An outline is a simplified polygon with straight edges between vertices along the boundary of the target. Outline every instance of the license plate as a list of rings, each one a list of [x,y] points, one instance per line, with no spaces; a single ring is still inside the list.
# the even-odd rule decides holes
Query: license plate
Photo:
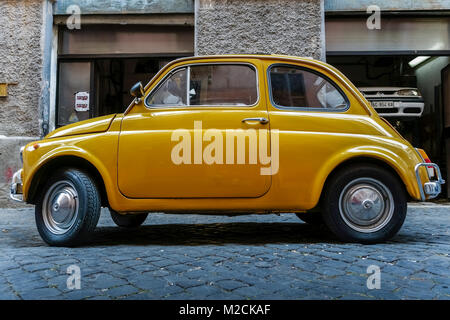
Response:
[[[392,101],[371,101],[372,106],[375,108],[394,108],[394,102]]]

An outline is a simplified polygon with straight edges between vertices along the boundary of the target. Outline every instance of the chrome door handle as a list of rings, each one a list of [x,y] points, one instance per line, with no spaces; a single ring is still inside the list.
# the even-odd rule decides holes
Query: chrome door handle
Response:
[[[243,124],[245,122],[256,121],[262,123],[260,124],[265,124],[269,123],[269,120],[266,118],[260,117],[262,118],[246,118],[242,120]]]

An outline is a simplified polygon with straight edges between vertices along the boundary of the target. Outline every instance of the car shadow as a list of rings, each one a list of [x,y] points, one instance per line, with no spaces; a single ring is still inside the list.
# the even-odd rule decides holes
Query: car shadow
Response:
[[[125,245],[149,245],[172,246],[182,245],[187,246],[239,244],[253,245],[276,244],[287,244],[337,242],[324,226],[315,226],[302,223],[275,223],[235,222],[230,223],[190,224],[169,224],[145,225],[135,229],[125,229],[117,227],[98,227],[86,246]]]

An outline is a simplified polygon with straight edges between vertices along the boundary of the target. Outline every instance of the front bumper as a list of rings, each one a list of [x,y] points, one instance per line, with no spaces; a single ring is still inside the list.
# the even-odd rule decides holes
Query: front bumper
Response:
[[[15,201],[22,202],[23,202],[23,187],[21,175],[22,175],[22,169],[13,174],[12,180],[10,188],[10,198]]]
[[[442,176],[438,165],[433,163],[420,163],[415,166],[415,171],[416,177],[420,192],[421,201],[429,200],[437,197],[441,192],[441,185],[445,183],[445,180],[442,179]],[[427,167],[426,173],[427,172],[429,182],[425,182],[423,185],[419,172],[420,167]],[[433,169],[437,176],[436,180],[431,180],[430,173],[429,169]]]

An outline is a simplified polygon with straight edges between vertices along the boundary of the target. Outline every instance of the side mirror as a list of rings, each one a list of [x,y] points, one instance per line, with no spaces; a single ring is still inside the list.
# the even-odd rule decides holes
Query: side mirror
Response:
[[[130,90],[130,94],[137,99],[139,99],[144,96],[145,92],[144,93],[144,88],[141,82],[139,82],[134,85],[133,86]]]

